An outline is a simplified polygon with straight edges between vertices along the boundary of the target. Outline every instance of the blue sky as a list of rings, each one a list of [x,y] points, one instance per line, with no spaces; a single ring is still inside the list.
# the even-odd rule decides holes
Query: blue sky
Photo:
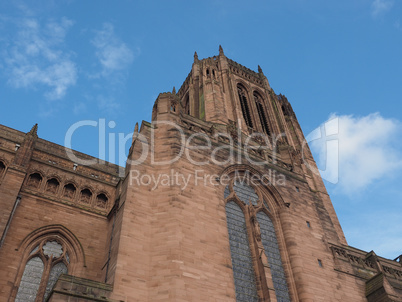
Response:
[[[131,133],[136,122],[150,121],[152,106],[159,93],[179,88],[191,69],[195,50],[201,58],[217,55],[220,43],[228,57],[253,70],[260,65],[274,90],[287,96],[306,135],[331,118],[337,118],[339,122],[339,182],[335,184],[327,183],[327,187],[350,245],[393,259],[402,253],[402,213],[400,181],[402,177],[401,137],[402,103],[402,0],[357,0],[324,1],[312,0],[256,1],[221,0],[191,1],[40,1],[1,1],[0,6],[0,92],[1,110],[0,123],[25,132],[35,123],[39,123],[39,137],[63,145],[65,135],[70,126],[82,120],[97,121],[101,118],[114,127],[107,127],[108,133]],[[98,134],[95,128],[87,127],[76,132],[73,139],[73,149],[99,157]],[[326,157],[324,145],[314,141],[312,148],[319,163]]]

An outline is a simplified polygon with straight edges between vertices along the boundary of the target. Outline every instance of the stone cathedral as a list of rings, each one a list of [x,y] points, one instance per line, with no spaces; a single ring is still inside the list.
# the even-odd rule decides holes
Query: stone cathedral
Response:
[[[38,125],[25,133],[0,125],[0,301],[36,302],[41,301],[218,301],[325,302],[329,301],[362,302],[402,301],[402,269],[400,259],[390,260],[348,245],[330,199],[292,108],[285,96],[275,94],[261,68],[255,72],[227,58],[220,46],[218,55],[200,60],[195,52],[192,68],[179,90],[159,94],[152,109],[152,120],[135,126],[125,168],[89,156],[42,139],[38,135]]]

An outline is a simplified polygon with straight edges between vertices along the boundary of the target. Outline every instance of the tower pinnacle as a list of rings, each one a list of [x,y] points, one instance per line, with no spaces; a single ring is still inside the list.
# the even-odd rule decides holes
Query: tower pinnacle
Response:
[[[219,55],[224,55],[223,49],[221,45],[219,45]]]
[[[30,135],[37,137],[38,124],[36,123],[31,129],[28,133]]]

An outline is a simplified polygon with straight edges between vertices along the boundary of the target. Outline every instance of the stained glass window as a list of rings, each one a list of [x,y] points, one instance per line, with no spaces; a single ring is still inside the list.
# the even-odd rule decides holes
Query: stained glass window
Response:
[[[259,241],[261,236],[262,246],[258,246],[265,251],[269,265],[277,301],[280,302],[289,302],[291,301],[278,243],[273,223],[267,214],[260,210],[264,208],[270,212],[270,209],[266,200],[260,200],[255,189],[247,184],[247,178],[244,182],[238,179],[233,182],[233,192],[239,201],[245,204],[240,206],[234,201],[228,201],[225,208],[226,212],[228,230],[236,296],[236,301],[257,301],[266,297],[259,297],[257,289],[256,278],[260,278],[260,274],[265,268],[261,266],[261,270],[254,271],[254,267],[263,265],[258,254],[256,255],[254,250],[250,249],[251,244],[249,240],[250,236],[256,236],[252,240]],[[223,193],[226,200],[231,194],[231,190],[228,185]],[[252,234],[248,234],[247,228],[253,230]],[[243,212],[242,207],[247,212]]]
[[[227,185],[224,192],[224,198],[226,199],[230,194],[229,185]]]
[[[255,280],[255,275],[251,255],[244,215],[240,207],[234,202],[232,201],[227,203],[226,208],[227,222],[229,237],[232,262],[236,295],[236,301],[258,301],[258,297]]]
[[[42,277],[43,272],[44,268],[44,264],[40,257],[34,257],[29,260],[26,265],[20,284],[15,301],[16,302],[34,302],[37,294]]]
[[[250,204],[249,203],[250,200],[253,205],[257,205],[258,197],[254,189],[243,181],[235,180],[233,188],[237,197],[246,204]]]
[[[55,240],[50,240],[44,239],[30,252],[29,256],[32,257],[26,264],[22,276],[15,301],[20,302],[33,302],[38,299],[45,301],[50,294],[53,287],[61,274],[69,272],[66,265],[70,262],[68,252],[64,253],[64,248],[62,244]],[[41,282],[43,279],[43,284],[41,288]],[[46,284],[46,288],[44,288],[44,284]]]
[[[44,297],[44,300],[45,302],[50,293],[53,287],[60,276],[61,274],[65,274],[67,273],[67,269],[66,265],[62,262],[60,262],[55,265],[52,268],[50,272],[48,281],[46,287],[46,289]]]
[[[278,302],[290,302],[289,292],[285,275],[281,259],[279,248],[275,231],[273,224],[270,218],[263,212],[258,212],[256,216],[257,216],[257,220],[260,226],[261,238],[270,267],[275,291]]]

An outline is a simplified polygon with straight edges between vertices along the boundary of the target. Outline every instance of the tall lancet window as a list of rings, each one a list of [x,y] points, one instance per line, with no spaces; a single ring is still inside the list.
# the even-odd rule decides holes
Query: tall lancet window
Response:
[[[268,215],[263,212],[258,212],[256,215],[260,228],[261,234],[261,240],[270,266],[272,278],[277,299],[277,301],[290,301],[286,278],[283,267],[279,248],[274,227],[272,222]]]
[[[243,86],[239,85],[237,86],[239,98],[243,116],[244,119],[246,124],[249,128],[253,128],[253,123],[251,117],[251,115],[247,98],[247,94],[246,90]]]
[[[266,274],[270,274],[272,278],[273,288],[278,302],[291,302],[290,297],[278,243],[274,226],[268,214],[270,211],[266,200],[258,189],[250,185],[246,179],[235,180],[225,188],[224,196],[226,203],[226,214],[233,273],[236,296],[236,301],[264,301],[270,299],[266,296],[268,288],[272,294],[272,286],[267,283]],[[261,280],[258,286],[256,280]]]
[[[241,208],[233,201],[231,201],[226,204],[226,210],[227,222],[229,237],[233,271],[236,295],[236,301],[258,301],[258,296],[255,279],[255,276],[251,254],[248,237],[245,218]]]
[[[184,110],[185,114],[191,115],[190,114],[190,106],[189,95],[187,94],[184,100],[183,107],[184,105]]]
[[[268,135],[270,135],[271,134],[269,128],[268,121],[264,107],[262,98],[261,97],[258,93],[254,93],[254,98],[260,121],[263,131]]]

